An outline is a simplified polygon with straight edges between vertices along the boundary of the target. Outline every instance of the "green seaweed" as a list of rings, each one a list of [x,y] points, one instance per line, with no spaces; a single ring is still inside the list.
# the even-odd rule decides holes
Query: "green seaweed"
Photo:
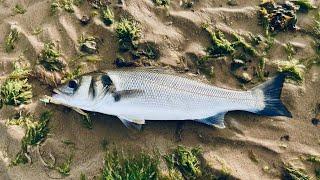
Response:
[[[289,61],[287,61],[279,62],[278,71],[283,73],[287,73],[288,74],[288,78],[294,81],[299,83],[303,81],[303,73],[305,68],[306,67],[297,60],[293,59]]]
[[[14,69],[9,75],[9,79],[25,79],[29,76],[31,71],[30,67],[26,66],[23,66],[17,62],[15,62],[13,63]]]
[[[319,11],[317,15],[315,15],[314,20],[313,28],[312,33],[316,38],[320,40],[320,13]]]
[[[55,44],[53,43],[46,43],[45,45],[44,43],[44,48],[41,53],[39,63],[43,66],[44,66],[46,70],[51,71],[62,71],[65,67],[64,63],[59,59],[61,55],[60,52],[55,49]]]
[[[116,28],[116,34],[119,40],[119,45],[120,51],[127,51],[137,47],[135,42],[141,37],[141,28],[137,21],[126,19],[128,18],[123,18],[117,23]]]
[[[40,27],[37,27],[33,29],[32,34],[33,35],[38,35],[42,33],[43,31],[44,30]]]
[[[320,157],[315,155],[309,155],[306,159],[307,161],[318,164],[320,165]]]
[[[260,58],[259,61],[257,71],[257,75],[259,80],[262,81],[265,79],[265,69],[266,59],[264,58]]]
[[[87,178],[85,174],[83,173],[81,173],[80,176],[80,180],[87,180]]]
[[[315,173],[317,180],[320,180],[320,168],[316,168],[315,171]]]
[[[28,152],[27,153],[28,146],[34,146],[41,143],[46,137],[49,131],[48,124],[48,123],[52,116],[52,113],[48,111],[44,111],[40,116],[37,121],[35,117],[31,115],[27,115],[23,116],[20,114],[19,116],[12,119],[8,120],[7,125],[18,125],[23,127],[26,129],[25,134],[21,141],[21,151],[17,154],[15,159],[12,161],[12,165],[17,165],[21,163],[27,163],[28,159],[26,155]]]
[[[92,129],[93,127],[93,123],[90,117],[88,115],[86,116],[82,116],[81,121],[84,127],[88,129]]]
[[[114,23],[114,14],[112,10],[108,7],[104,8],[101,8],[101,18],[105,25],[109,26],[110,25]]]
[[[0,94],[2,98],[3,103],[7,105],[11,105],[16,106],[23,104],[27,104],[31,102],[32,94],[32,86],[29,84],[27,79],[19,80],[21,79],[7,79],[1,87],[0,90]]]
[[[292,0],[294,1],[290,1],[299,6],[299,10],[300,12],[304,12],[305,13],[309,11],[310,10],[318,8],[314,6],[313,6],[310,1],[311,0]]]
[[[57,167],[56,168],[56,169],[60,174],[64,176],[68,176],[70,175],[71,167],[70,167],[71,165],[73,156],[69,156],[69,158],[67,160]]]
[[[61,81],[62,85],[63,84],[69,81],[70,80],[74,79],[78,77],[82,74],[82,70],[83,66],[79,65],[75,70],[71,72],[67,72],[65,76]]]
[[[29,160],[25,153],[21,151],[20,151],[11,162],[11,165],[14,166],[21,164],[25,164],[29,162]]]
[[[251,56],[258,56],[258,53],[249,43],[248,44],[244,38],[235,33],[232,34],[235,39],[235,40],[232,44],[233,47],[238,47],[242,49],[245,54],[249,54]]]
[[[26,133],[23,139],[22,140],[22,147],[26,149],[28,145],[33,145],[33,146],[38,144],[45,139],[49,131],[48,124],[48,123],[52,116],[52,113],[49,111],[44,111],[40,116],[38,121],[25,121],[24,125],[26,128]]]
[[[174,153],[164,156],[165,159],[167,163],[169,169],[172,169],[177,168],[182,174],[185,178],[190,179],[196,179],[196,178],[201,176],[202,175],[202,171],[200,165],[200,161],[198,157],[199,156],[201,152],[200,148],[187,148],[184,146],[179,146],[175,149]]]
[[[235,50],[232,45],[225,37],[223,33],[219,30],[213,31],[210,27],[209,29],[209,25],[205,24],[204,23],[203,27],[210,35],[212,45],[206,49],[207,53],[209,57],[219,57],[232,54]]]
[[[125,155],[124,153],[120,153],[114,150],[113,152],[107,151],[105,156],[104,165],[100,179],[108,180],[119,179],[127,179],[148,180],[154,180],[158,179],[159,175],[159,171],[158,167],[159,161],[156,157],[141,153],[134,155]]]
[[[152,0],[155,5],[157,6],[161,6],[168,7],[170,4],[170,0]]]
[[[296,50],[291,43],[287,43],[285,47],[285,50],[288,56],[288,60],[290,60],[294,57],[293,56],[296,52]]]
[[[19,37],[19,33],[17,29],[18,28],[12,28],[10,31],[10,32],[6,38],[5,39],[5,49],[7,53],[8,51],[8,53],[15,49],[15,44]]]
[[[27,11],[23,6],[22,4],[16,4],[13,9],[13,11],[17,14],[23,14],[27,12]]]
[[[310,177],[304,172],[302,171],[304,170],[294,168],[294,167],[288,164],[287,163],[284,167],[284,172],[283,176],[285,176],[282,178],[290,180],[310,180]]]
[[[77,5],[77,2],[79,1],[69,0],[52,0],[50,5],[51,13],[56,13],[59,8],[60,8],[66,11],[66,12],[73,13],[74,11],[73,4]]]

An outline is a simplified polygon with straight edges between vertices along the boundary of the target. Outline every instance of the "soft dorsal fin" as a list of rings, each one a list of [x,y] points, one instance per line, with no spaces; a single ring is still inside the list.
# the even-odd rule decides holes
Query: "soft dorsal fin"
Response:
[[[221,129],[225,128],[224,119],[224,115],[225,117],[226,112],[221,112],[223,113],[219,113],[214,116],[213,116],[206,118],[197,120],[195,121],[200,122],[208,125],[213,126],[217,128]]]
[[[131,89],[133,90],[126,90],[116,91],[112,93],[113,96],[115,101],[118,102],[116,101],[120,101],[120,99],[125,98],[126,98],[138,95],[144,92],[142,91],[144,90],[135,89]]]
[[[134,128],[138,130],[141,130],[143,124],[145,124],[145,120],[141,119],[130,119],[126,117],[120,116],[118,116],[118,117],[127,128]]]

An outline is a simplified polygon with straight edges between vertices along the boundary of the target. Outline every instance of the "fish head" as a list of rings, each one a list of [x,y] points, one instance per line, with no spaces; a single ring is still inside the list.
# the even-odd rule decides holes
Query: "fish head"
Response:
[[[93,103],[92,92],[93,84],[93,77],[89,75],[85,76],[82,76],[78,78],[70,80],[69,81],[53,90],[53,94],[50,101],[55,104],[59,104],[64,105],[70,107],[74,107],[82,109],[89,110]]]

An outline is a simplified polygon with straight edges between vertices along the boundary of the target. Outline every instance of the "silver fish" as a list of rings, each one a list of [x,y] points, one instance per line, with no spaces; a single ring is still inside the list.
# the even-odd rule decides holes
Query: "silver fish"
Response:
[[[231,111],[240,110],[268,116],[280,116],[293,117],[280,100],[280,96],[285,78],[285,74],[280,74],[266,82],[248,91],[238,91],[225,89],[217,87],[198,81],[189,78],[178,76],[168,73],[164,73],[154,70],[113,70],[98,74],[86,75],[70,81],[61,87],[54,90],[55,94],[50,98],[50,102],[57,104],[61,104],[75,109],[79,112],[83,112],[82,110],[102,113],[117,116],[128,128],[129,126],[138,128],[148,120],[191,120],[219,128],[224,128],[224,117],[227,112]]]

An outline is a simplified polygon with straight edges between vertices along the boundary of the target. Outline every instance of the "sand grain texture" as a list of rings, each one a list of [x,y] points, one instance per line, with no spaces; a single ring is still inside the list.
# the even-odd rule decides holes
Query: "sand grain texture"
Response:
[[[142,149],[147,152],[151,152],[156,148],[162,153],[168,152],[178,144],[183,144],[187,146],[201,146],[204,151],[203,158],[205,163],[214,170],[225,166],[229,169],[233,177],[241,179],[280,179],[281,163],[286,162],[300,163],[296,159],[301,155],[313,154],[320,155],[320,129],[311,123],[311,119],[315,117],[315,108],[320,102],[319,90],[320,86],[320,67],[315,66],[306,72],[304,83],[299,86],[286,83],[281,97],[293,115],[294,119],[261,117],[243,112],[231,112],[227,114],[226,119],[227,128],[222,130],[215,129],[199,124],[191,122],[184,123],[182,127],[181,141],[177,143],[177,138],[175,133],[178,122],[148,122],[142,132],[133,131],[125,128],[117,118],[99,114],[92,114],[93,124],[93,130],[85,129],[79,121],[82,116],[61,106],[45,105],[38,101],[42,95],[50,95],[51,87],[35,78],[31,79],[34,94],[33,103],[22,107],[23,110],[38,114],[46,109],[53,111],[54,115],[49,125],[51,134],[39,149],[46,159],[51,152],[59,163],[71,153],[72,149],[61,142],[65,140],[70,140],[75,143],[74,159],[71,168],[71,174],[64,179],[79,179],[80,173],[85,173],[90,179],[99,174],[103,163],[104,151],[101,147],[102,140],[107,140],[110,146],[132,151]],[[0,0],[0,83],[12,71],[12,62],[22,55],[27,59],[33,68],[36,64],[44,43],[51,41],[56,43],[70,69],[76,67],[77,63],[70,63],[78,54],[78,39],[82,33],[100,38],[102,42],[99,46],[99,55],[103,60],[97,63],[84,62],[86,72],[114,68],[113,62],[116,58],[118,53],[118,47],[113,25],[109,27],[105,26],[99,17],[95,17],[87,26],[82,26],[78,20],[84,15],[90,15],[92,9],[87,3],[75,8],[75,13],[60,11],[55,15],[50,15],[50,0]],[[169,8],[155,7],[151,0],[125,0],[125,5],[121,8],[115,5],[116,1],[112,5],[118,21],[122,15],[132,17],[141,24],[143,35],[139,43],[155,43],[159,48],[161,56],[159,62],[168,65],[179,67],[184,67],[193,62],[192,57],[205,54],[204,50],[210,43],[208,34],[200,28],[203,22],[210,22],[226,33],[236,32],[240,34],[263,34],[263,30],[258,24],[257,13],[259,0],[238,0],[238,6],[227,6],[227,0],[216,1],[212,0],[195,0],[195,4],[192,10],[182,8],[177,0],[173,0]],[[0,112],[0,179],[11,179],[38,180],[61,176],[55,172],[49,170],[43,166],[38,157],[36,152],[32,152],[33,164],[9,167],[10,161],[20,149],[20,141],[23,136],[23,129],[16,127],[9,127],[4,124],[17,110],[11,107],[5,107]],[[311,43],[313,39],[304,34],[287,32],[277,34],[275,45],[268,56],[270,65],[274,61],[285,58],[284,45],[288,42],[298,44],[300,48],[294,58],[298,59],[314,53]],[[230,73],[229,68],[230,62],[226,60],[213,62],[216,77],[210,80],[214,85],[227,88],[240,89],[241,85]],[[7,54],[4,49],[4,39],[14,25],[19,31],[20,37],[13,52]],[[24,14],[13,15],[12,9],[17,3],[21,3],[28,11]],[[312,12],[308,15],[302,15],[298,25],[303,26],[311,23]],[[250,158],[251,151],[257,156],[260,162],[253,162]],[[44,31],[37,36],[32,33],[38,26]],[[280,138],[285,135],[290,135],[290,141],[281,141]],[[275,71],[273,66],[268,67],[272,76]],[[267,171],[263,170],[267,165],[271,169]],[[306,166],[307,173],[314,174]],[[248,85],[248,89],[255,85]]]

